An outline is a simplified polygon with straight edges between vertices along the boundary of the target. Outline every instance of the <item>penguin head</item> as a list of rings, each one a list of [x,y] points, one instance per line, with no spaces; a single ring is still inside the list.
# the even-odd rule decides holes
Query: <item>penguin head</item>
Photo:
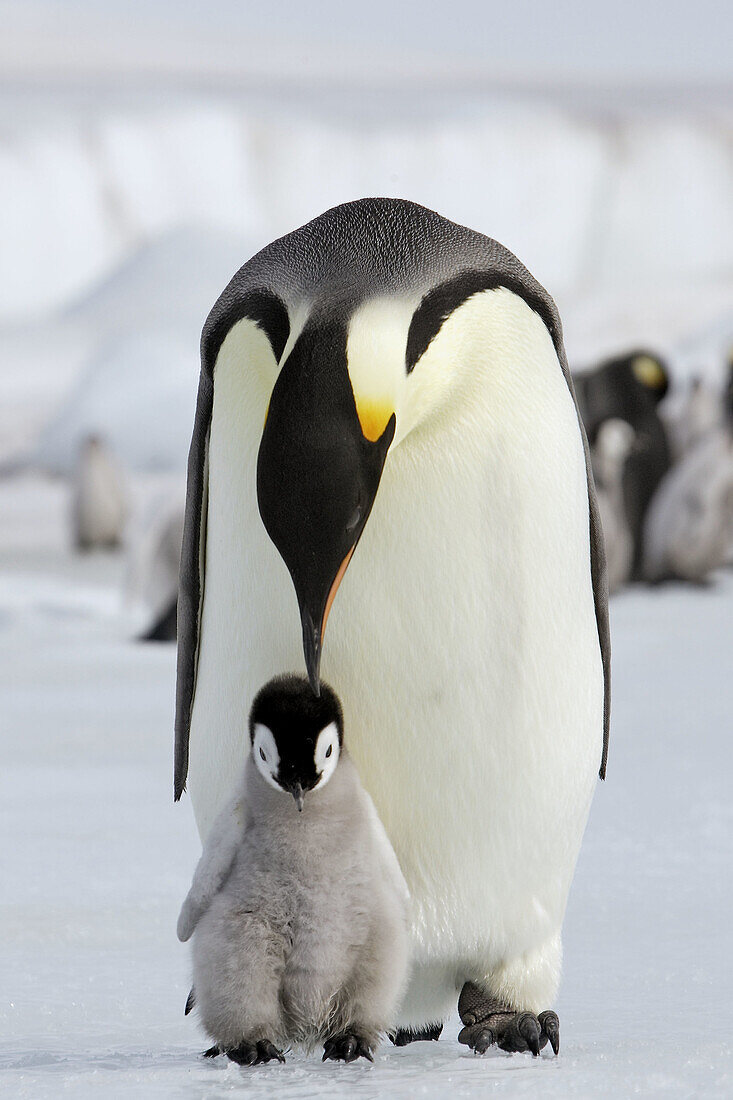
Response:
[[[651,397],[654,403],[658,404],[666,395],[669,389],[669,375],[665,366],[659,357],[644,351],[634,353],[630,358],[629,366],[634,379],[642,386]]]
[[[339,760],[343,743],[343,722],[341,706],[335,692],[323,682],[319,697],[314,694],[306,678],[288,674],[269,681],[255,697],[250,713],[249,726],[253,760],[262,777],[271,787],[292,795],[301,811],[305,794],[323,787],[333,775]]]
[[[320,689],[320,659],[323,635],[333,599],[370,514],[382,474],[383,465],[395,432],[395,417],[392,413],[376,438],[369,438],[361,424],[346,361],[347,323],[331,318],[315,318],[306,325],[285,361],[273,389],[258,454],[257,475],[258,506],[265,528],[289,570],[299,603],[306,665],[312,690],[317,695]]]
[[[623,419],[636,430],[641,430],[652,419],[658,419],[657,407],[669,390],[669,377],[667,369],[659,357],[641,349],[603,362],[593,370],[579,375],[577,381],[579,401],[589,442],[594,446],[601,424],[610,419]]]

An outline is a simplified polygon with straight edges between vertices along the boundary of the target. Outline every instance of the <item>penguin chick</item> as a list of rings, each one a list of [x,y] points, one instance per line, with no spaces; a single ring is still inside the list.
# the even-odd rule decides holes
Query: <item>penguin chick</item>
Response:
[[[703,440],[707,438],[724,423],[724,399],[715,387],[699,375],[692,379],[686,391],[667,399],[660,410],[671,442],[672,450],[675,460],[679,462]]]
[[[677,579],[695,583],[704,583],[711,573],[725,564],[733,536],[733,427],[723,427],[698,442],[672,469],[662,481],[651,504],[646,521],[644,571],[645,579],[652,583],[672,579]]]
[[[89,435],[80,448],[77,466],[74,477],[71,513],[72,538],[77,549],[83,551],[99,548],[114,548],[121,544],[124,525],[127,517],[127,504],[123,473],[113,456],[98,437]]]
[[[380,1036],[393,1026],[407,967],[408,891],[391,845],[343,743],[342,709],[334,692],[324,683],[317,698],[305,678],[287,676],[270,681],[256,696],[249,717],[250,751],[240,786],[211,831],[178,920],[178,939],[186,942],[192,935],[195,1002],[204,1028],[222,1052],[241,1065],[283,1059],[282,1047],[295,1044],[310,1049],[323,1042],[325,1059],[351,1061],[361,1056],[371,1059]]]

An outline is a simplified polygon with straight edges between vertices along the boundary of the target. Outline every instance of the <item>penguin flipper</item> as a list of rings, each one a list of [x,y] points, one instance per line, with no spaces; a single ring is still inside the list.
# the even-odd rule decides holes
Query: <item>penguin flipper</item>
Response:
[[[269,343],[273,358],[273,380],[291,329],[285,303],[274,293],[260,285],[253,289],[236,275],[215,304],[204,326],[201,343],[201,369],[193,431],[188,460],[186,500],[181,557],[177,614],[177,668],[175,734],[174,799],[179,800],[185,788],[188,770],[190,728],[196,685],[206,572],[206,526],[208,506],[208,487],[209,445],[214,399],[214,381],[216,360],[227,335],[237,323],[248,320],[253,332],[264,333]],[[247,367],[247,354],[243,352],[243,370]]]
[[[389,838],[372,800],[368,793],[364,790],[370,824],[382,865],[391,884],[402,901],[405,905],[409,902],[410,894],[408,886]]]
[[[611,659],[609,614],[608,605],[608,577],[605,546],[587,439],[581,422],[585,451],[589,501],[591,576],[598,633],[603,667],[604,683],[603,747],[599,773],[600,779],[605,779],[609,744],[611,691],[610,682],[610,667]]]
[[[195,871],[191,887],[179,914],[177,925],[177,934],[180,941],[185,943],[190,938],[203,914],[207,911],[213,899],[224,884],[230,872],[245,829],[245,814],[242,793],[238,792],[234,799],[229,802],[216,820],[208,836],[200,859]]]
[[[199,385],[193,433],[188,460],[187,487],[179,582],[177,614],[177,668],[174,769],[174,800],[179,800],[184,790],[188,771],[190,723],[193,706],[200,639],[199,635],[203,601],[205,566],[206,522],[208,495],[208,451],[213,399],[213,377],[202,370]]]

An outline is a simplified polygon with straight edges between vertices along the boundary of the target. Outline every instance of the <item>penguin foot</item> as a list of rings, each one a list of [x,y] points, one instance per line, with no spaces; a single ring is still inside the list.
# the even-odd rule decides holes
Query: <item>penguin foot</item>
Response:
[[[244,1041],[237,1047],[225,1051],[229,1059],[241,1065],[255,1065],[265,1063],[274,1060],[285,1063],[284,1053],[268,1040],[261,1040],[255,1043]]]
[[[558,1015],[553,1011],[543,1011],[538,1016],[528,1011],[515,1011],[502,1003],[485,995],[474,983],[466,982],[459,998],[459,1013],[464,1026],[458,1037],[459,1042],[468,1046],[478,1054],[483,1054],[493,1043],[506,1052],[530,1052],[537,1057],[549,1041],[555,1055],[559,1052],[560,1039]]]
[[[442,1022],[434,1025],[430,1025],[420,1029],[397,1029],[395,1033],[389,1036],[394,1046],[401,1047],[419,1041],[437,1041],[441,1034],[443,1027]]]
[[[323,1061],[330,1060],[341,1060],[345,1062],[351,1062],[360,1057],[364,1057],[370,1061],[374,1061],[370,1045],[363,1037],[350,1031],[326,1040],[324,1046]]]
[[[538,1019],[541,1029],[540,1044],[542,1049],[548,1041],[555,1055],[559,1054],[560,1042],[560,1036],[559,1019],[556,1013],[551,1010],[546,1010],[538,1014]]]
[[[206,1058],[210,1058],[217,1057],[221,1053],[222,1053],[218,1045],[215,1044],[203,1052],[202,1057]]]

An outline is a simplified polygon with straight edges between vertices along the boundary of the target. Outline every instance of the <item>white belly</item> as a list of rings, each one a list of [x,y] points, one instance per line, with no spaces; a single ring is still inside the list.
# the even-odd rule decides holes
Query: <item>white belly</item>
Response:
[[[540,319],[509,292],[494,292],[497,305],[494,329],[449,407],[415,429],[390,452],[374,509],[335,601],[326,634],[322,673],[344,701],[346,741],[394,846],[413,896],[415,959],[506,959],[545,943],[560,927],[602,752],[603,677],[591,585],[586,475],[575,410],[548,334]],[[240,769],[248,742],[247,713],[254,693],[273,673],[304,669],[296,600],[291,581],[258,516],[255,493],[255,465],[262,420],[244,405],[240,372],[221,362],[217,370],[210,454],[210,494],[202,642],[191,734],[190,790],[200,830],[205,834]]]

